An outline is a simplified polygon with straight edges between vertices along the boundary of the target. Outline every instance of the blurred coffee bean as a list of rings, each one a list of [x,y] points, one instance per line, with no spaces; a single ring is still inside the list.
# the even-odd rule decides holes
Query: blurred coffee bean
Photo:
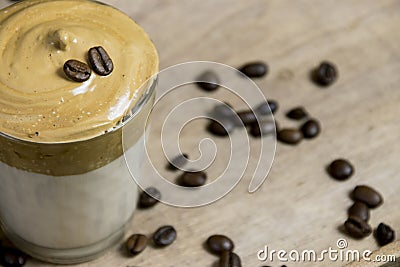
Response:
[[[201,82],[197,82],[197,85],[201,88],[206,91],[214,91],[219,88],[220,80],[216,73],[212,71],[206,71],[200,75],[197,79],[197,80]]]
[[[301,130],[303,134],[304,138],[309,139],[313,138],[319,135],[320,131],[320,124],[317,120],[313,119],[310,119],[304,123],[301,127]]]
[[[394,241],[395,239],[395,233],[393,229],[390,226],[383,223],[380,223],[377,228],[376,231],[376,238],[380,246],[384,246]]]
[[[337,159],[330,163],[330,164],[327,169],[327,170],[331,177],[337,180],[343,181],[349,178],[353,175],[354,171],[354,167],[352,165],[348,160],[344,159]]]
[[[361,186],[356,186],[352,193],[352,196],[355,201],[360,201],[366,204],[369,208],[373,208],[377,207],[383,203],[383,198],[380,193],[377,192],[377,191],[370,187],[365,185],[359,185]]]
[[[372,230],[369,224],[360,218],[358,217],[351,216],[345,221],[344,226],[348,234],[353,237],[358,239],[359,238],[363,238],[371,234]]]
[[[153,237],[153,241],[157,246],[164,247],[169,245],[173,243],[175,240],[177,236],[177,233],[174,227],[168,225],[166,226],[161,227],[154,233]]]
[[[337,80],[338,72],[336,66],[332,63],[327,61],[323,61],[313,72],[312,74],[314,82],[321,86],[328,86],[332,84]]]
[[[259,115],[270,115],[271,113],[275,113],[278,108],[278,104],[276,101],[272,100],[268,100],[267,102],[264,102],[260,104],[255,108],[255,112]]]
[[[27,257],[24,253],[16,249],[12,248],[2,248],[1,252],[1,256],[0,260],[1,264],[7,267],[19,267],[25,265]]]
[[[234,248],[234,244],[232,240],[228,237],[224,235],[212,235],[207,239],[206,244],[209,250],[213,253],[217,254],[221,254],[225,251],[232,251]]]
[[[302,132],[297,129],[293,129],[288,128],[280,130],[279,130],[277,138],[278,138],[278,140],[284,143],[293,145],[297,144],[301,142],[303,138],[303,136]]]
[[[183,168],[186,163],[187,163],[188,155],[189,154],[184,153],[179,155],[178,155],[174,158],[171,161],[168,165],[168,169],[171,170],[177,170]]]
[[[150,187],[148,188],[140,194],[139,200],[139,204],[138,202],[140,208],[148,208],[152,207],[158,203],[161,198],[161,194],[160,191],[153,187]]]
[[[136,255],[140,253],[146,248],[148,243],[148,239],[145,235],[139,234],[133,234],[127,239],[126,243],[126,247],[128,251],[131,255]]]
[[[220,120],[222,124],[214,120],[211,120],[207,128],[209,132],[215,135],[220,136],[226,136],[233,132],[235,125],[234,121],[231,119],[222,119],[224,120]]]
[[[261,120],[260,123],[256,122],[251,125],[250,132],[254,137],[266,136],[267,135],[275,133],[275,122],[271,120]]]
[[[288,118],[296,120],[300,120],[304,119],[308,117],[308,114],[304,107],[300,106],[295,108],[294,108],[289,111],[286,115]]]
[[[203,171],[199,171],[195,172],[185,172],[179,177],[178,182],[181,185],[187,187],[197,187],[201,186],[205,184],[207,179],[207,174]]]
[[[268,71],[268,67],[266,63],[261,61],[254,61],[256,62],[251,62],[246,64],[239,69],[242,73],[251,78],[258,78],[262,77],[266,75]]]
[[[352,217],[358,217],[367,222],[369,222],[368,221],[370,217],[370,212],[368,207],[365,203],[358,201],[356,201],[348,210],[348,215]]]
[[[257,120],[257,118],[255,114],[251,110],[247,110],[245,111],[241,111],[237,113],[237,114],[245,126],[248,126],[256,122]]]

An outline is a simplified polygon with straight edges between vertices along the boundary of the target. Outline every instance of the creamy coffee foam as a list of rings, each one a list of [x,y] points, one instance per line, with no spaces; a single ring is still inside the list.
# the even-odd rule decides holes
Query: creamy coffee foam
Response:
[[[49,143],[68,142],[89,139],[98,136],[111,129],[123,118],[131,104],[142,95],[141,85],[150,77],[158,71],[158,58],[157,51],[146,33],[130,18],[112,7],[85,0],[26,0],[0,11],[0,131],[11,136],[28,141]],[[103,46],[114,62],[114,70],[109,76],[103,77],[96,75],[93,71],[89,80],[83,83],[79,83],[68,80],[62,70],[64,63],[70,59],[76,59],[86,63],[88,50],[95,46]]]

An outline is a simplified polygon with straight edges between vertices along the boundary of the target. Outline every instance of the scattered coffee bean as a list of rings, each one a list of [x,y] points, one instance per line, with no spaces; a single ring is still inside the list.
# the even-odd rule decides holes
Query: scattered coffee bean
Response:
[[[18,267],[23,266],[26,262],[27,256],[22,252],[16,249],[12,248],[3,248],[1,252],[1,264],[7,267]]]
[[[393,229],[390,226],[383,223],[380,223],[377,228],[376,231],[376,238],[380,246],[384,246],[394,241],[395,237],[395,233]]]
[[[188,156],[189,155],[184,153],[182,154],[181,154],[172,159],[170,163],[168,165],[168,169],[171,170],[176,170],[181,169],[187,162]]]
[[[201,186],[205,184],[207,179],[207,175],[206,173],[202,171],[197,171],[199,172],[184,172],[179,178],[179,182],[182,186],[189,187],[197,187]]]
[[[274,134],[276,130],[275,127],[275,122],[271,120],[261,120],[259,125],[257,122],[256,122],[251,125],[250,133],[255,137],[264,136],[271,134]]]
[[[220,124],[218,121],[212,120],[211,121],[208,126],[208,131],[213,134],[219,136],[226,136],[233,132],[235,125],[234,121],[233,121],[229,119],[224,119],[219,121],[221,122]]]
[[[370,212],[368,207],[365,203],[358,201],[356,201],[348,210],[348,216],[358,217],[367,222],[369,222],[368,221],[370,217]]]
[[[270,115],[271,113],[275,113],[278,108],[278,104],[276,101],[272,100],[267,100],[269,101],[260,104],[255,108],[255,112],[259,115]]]
[[[313,71],[313,81],[322,86],[328,86],[332,84],[336,81],[338,75],[336,66],[330,62],[324,61]]]
[[[311,119],[307,121],[301,126],[301,130],[303,134],[304,138],[309,139],[313,138],[319,135],[320,131],[320,124],[317,120],[313,119]]]
[[[302,106],[298,107],[297,107],[290,110],[286,115],[288,118],[296,120],[300,120],[304,119],[308,117],[308,114],[304,107],[300,107]]]
[[[351,216],[345,221],[344,226],[349,235],[355,238],[363,238],[371,234],[372,230],[369,224],[365,221],[358,217],[352,216]]]
[[[164,226],[162,227],[161,227],[154,233],[153,238],[154,243],[158,246],[164,247],[169,245],[173,243],[175,240],[177,236],[177,233],[173,226]]]
[[[268,67],[265,62],[257,61],[255,62],[253,62],[246,64],[239,69],[242,73],[251,78],[258,78],[262,77],[266,75],[268,71]]]
[[[221,254],[219,262],[219,267],[241,267],[241,261],[239,256],[233,252],[227,251],[226,251]]]
[[[227,103],[224,104],[216,105],[213,110],[212,115],[213,118],[216,119],[222,119],[231,118],[234,116],[235,112],[232,108],[232,106]]]
[[[114,67],[113,63],[110,57],[103,47],[99,46],[98,47],[94,47],[89,50],[89,61],[93,70],[99,75],[103,76],[107,76],[108,75],[113,71]]]
[[[214,91],[219,88],[220,81],[217,75],[217,74],[212,71],[206,71],[200,75],[197,79],[200,82],[197,82],[197,85],[201,88],[207,91]]]
[[[65,75],[70,79],[77,82],[82,82],[86,81],[90,78],[91,74],[91,70],[89,66],[86,64],[77,60],[75,60],[71,59],[71,60],[66,61],[63,68]]]
[[[256,122],[257,122],[257,118],[255,114],[250,110],[245,110],[247,111],[242,111],[237,113],[237,114],[245,126],[248,126]]]
[[[234,247],[234,244],[232,240],[228,237],[224,235],[213,235],[209,237],[206,242],[208,249],[213,253],[218,254],[222,254],[222,252],[227,251],[233,251]]]
[[[361,186],[356,186],[352,193],[352,196],[355,201],[360,201],[364,203],[370,208],[374,208],[382,204],[383,203],[383,199],[381,195],[377,191],[370,187],[365,185],[359,185]]]
[[[140,253],[146,248],[148,243],[148,239],[145,235],[139,234],[132,234],[127,240],[126,245],[128,252],[132,255],[136,255]]]
[[[335,179],[340,181],[345,180],[349,178],[353,175],[354,171],[354,168],[350,162],[344,159],[337,159],[330,163],[330,164],[327,169],[327,170],[331,177]]]
[[[148,188],[140,194],[139,201],[139,207],[142,208],[148,208],[152,207],[158,203],[161,198],[161,194],[160,191],[153,187],[150,187]]]
[[[293,145],[297,144],[301,142],[303,138],[303,136],[302,132],[297,129],[290,129],[289,128],[285,129],[279,130],[277,138],[278,138],[278,140],[284,143]]]

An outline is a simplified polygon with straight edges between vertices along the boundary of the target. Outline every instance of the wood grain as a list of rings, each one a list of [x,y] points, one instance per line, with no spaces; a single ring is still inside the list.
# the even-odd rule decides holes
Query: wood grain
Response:
[[[199,60],[215,61],[234,66],[256,59],[266,60],[270,66],[270,73],[267,78],[256,81],[266,96],[279,101],[280,109],[276,117],[281,126],[295,125],[284,118],[284,113],[293,106],[304,105],[310,113],[321,121],[323,129],[322,135],[312,141],[305,141],[295,147],[278,144],[274,164],[267,181],[257,193],[251,195],[246,192],[251,172],[246,172],[245,179],[227,196],[213,205],[194,209],[182,209],[159,205],[149,211],[137,211],[128,234],[139,232],[149,235],[162,224],[173,224],[178,231],[178,239],[172,246],[160,250],[149,247],[140,255],[134,258],[126,258],[118,247],[113,249],[97,260],[76,266],[112,266],[116,267],[135,266],[165,267],[170,266],[213,266],[217,258],[204,250],[202,245],[208,236],[215,233],[224,233],[236,242],[236,251],[242,258],[243,266],[260,266],[265,264],[257,260],[257,251],[267,245],[272,249],[298,250],[313,249],[320,251],[329,247],[335,248],[338,238],[347,238],[349,250],[374,250],[379,247],[372,236],[360,241],[348,238],[338,228],[346,218],[346,210],[351,204],[348,194],[357,184],[368,184],[381,192],[385,199],[384,205],[372,212],[370,223],[375,228],[381,221],[391,225],[400,235],[400,177],[400,147],[399,143],[400,123],[400,30],[400,2],[396,0],[246,0],[187,1],[169,0],[109,0],[105,2],[120,8],[141,24],[151,36],[159,50],[162,68],[186,61]],[[317,88],[309,80],[309,71],[325,58],[338,65],[340,77],[337,83],[326,89]],[[328,177],[323,168],[336,157],[349,158],[356,168],[355,176],[345,182],[337,182]],[[181,140],[184,148],[196,154],[197,141],[205,134],[200,126],[185,130]],[[325,261],[318,263],[265,263],[274,266],[341,266],[347,263]],[[231,101],[235,108],[243,108],[240,102],[219,92],[213,95]],[[30,267],[51,265],[32,260],[26,266]],[[155,160],[161,166],[165,164],[164,156]],[[214,175],[220,166],[213,166],[209,174]],[[9,5],[10,1],[0,0],[0,6]],[[255,166],[253,161],[248,169]],[[252,145],[257,147],[257,140]]]

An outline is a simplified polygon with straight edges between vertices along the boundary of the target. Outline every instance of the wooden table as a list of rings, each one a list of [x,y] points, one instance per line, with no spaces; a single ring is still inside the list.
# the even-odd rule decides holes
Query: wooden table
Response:
[[[271,68],[267,78],[255,80],[267,97],[278,100],[281,107],[276,117],[282,127],[296,125],[284,118],[284,113],[293,106],[304,105],[310,113],[321,121],[323,130],[318,138],[293,147],[278,143],[275,160],[268,179],[256,194],[246,193],[251,171],[246,172],[245,179],[226,197],[214,204],[197,209],[185,209],[159,205],[153,209],[136,213],[129,233],[141,232],[149,235],[160,225],[173,224],[178,232],[178,238],[172,246],[157,250],[151,247],[135,258],[126,258],[119,248],[114,248],[99,259],[79,266],[148,266],[157,267],[176,266],[214,266],[217,258],[204,250],[202,245],[208,236],[215,233],[224,233],[236,242],[236,251],[242,258],[243,266],[263,266],[255,254],[267,244],[271,249],[299,250],[336,248],[338,238],[347,238],[349,249],[374,250],[379,247],[372,236],[360,241],[349,238],[337,229],[346,220],[346,210],[351,204],[348,194],[357,184],[368,184],[380,191],[385,197],[385,204],[372,212],[370,223],[374,228],[382,221],[394,227],[400,236],[400,177],[400,147],[398,143],[400,134],[400,2],[396,0],[300,0],[296,1],[284,0],[208,0],[204,1],[140,0],[107,0],[106,2],[120,8],[141,24],[151,36],[159,50],[162,68],[191,60],[208,60],[236,66],[251,60],[265,60]],[[340,73],[339,81],[325,90],[317,87],[309,81],[309,71],[324,59],[330,60],[338,66]],[[356,168],[356,174],[349,181],[337,182],[328,177],[324,169],[329,162],[338,157],[349,158]],[[207,134],[198,126],[186,130],[182,141],[187,150],[196,148],[195,140]],[[326,261],[322,263],[266,263],[272,266],[340,266],[346,263]],[[31,259],[26,266],[52,266]],[[161,157],[155,161],[161,165],[165,164],[165,159]],[[0,7],[8,5],[10,1],[0,0]],[[214,165],[209,174],[213,175],[219,167]],[[240,103],[232,100],[235,108],[241,108]],[[214,95],[224,97],[223,92]],[[190,135],[195,139],[184,138]]]

